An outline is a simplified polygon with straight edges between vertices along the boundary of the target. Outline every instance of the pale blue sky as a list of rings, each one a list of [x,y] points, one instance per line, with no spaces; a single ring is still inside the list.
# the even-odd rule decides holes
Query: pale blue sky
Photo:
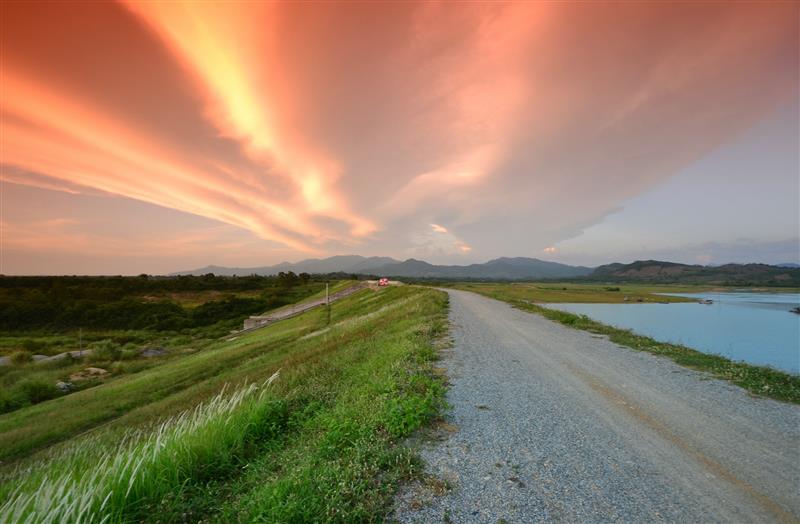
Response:
[[[577,237],[559,243],[553,259],[586,264],[592,264],[648,258],[656,258],[695,263],[753,262],[799,262],[798,241],[800,234],[800,163],[798,159],[798,115],[800,108],[796,101],[779,110],[739,137],[698,160],[675,176],[667,179],[655,188],[624,203],[619,211],[590,227]]]
[[[80,9],[54,2],[46,18],[22,1],[5,10],[0,176],[0,273],[162,273],[212,264],[243,267],[343,254],[422,258],[434,263],[467,264],[505,256],[538,257],[585,265],[650,258],[702,263],[798,261],[798,110],[800,34],[797,3],[775,2],[527,2],[465,3],[459,10],[431,2],[393,2],[391,10],[360,3],[239,3],[236,17],[201,2],[190,7],[198,24],[185,24],[185,10],[126,9],[113,2],[89,2]],[[277,38],[264,38],[263,26],[249,21],[274,18]]]

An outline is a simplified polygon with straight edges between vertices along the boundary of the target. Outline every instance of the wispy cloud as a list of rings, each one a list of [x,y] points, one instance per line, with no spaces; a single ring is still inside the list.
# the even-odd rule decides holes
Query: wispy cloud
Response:
[[[430,242],[419,231],[437,235],[434,251],[450,256],[537,253],[564,240],[731,138],[798,93],[796,6],[791,4],[587,3],[516,2],[451,5],[439,3],[147,2],[127,0],[123,3],[50,4],[48,16],[21,2],[5,9],[2,116],[4,163],[15,168],[12,181],[76,194],[87,188],[214,219],[280,244],[298,255],[380,247],[388,254],[414,252]],[[103,45],[109,32],[115,34],[114,42]]]

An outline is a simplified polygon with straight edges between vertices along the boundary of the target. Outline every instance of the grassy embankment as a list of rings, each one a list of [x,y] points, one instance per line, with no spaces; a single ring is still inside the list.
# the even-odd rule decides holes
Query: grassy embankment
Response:
[[[381,521],[388,509],[398,480],[420,472],[412,453],[397,442],[437,414],[443,401],[443,385],[432,370],[436,339],[446,332],[446,297],[438,291],[398,286],[377,292],[365,290],[334,304],[330,327],[321,308],[169,363],[98,387],[0,416],[0,453],[4,460],[24,458],[15,468],[7,464],[0,487],[0,503],[11,504],[0,511],[0,523],[16,508],[28,513],[34,506],[63,522],[108,519],[112,522],[144,519],[164,522],[190,520],[289,522],[327,521],[342,522]],[[239,397],[219,396],[225,384],[238,385]],[[177,419],[168,417],[199,404],[193,415]],[[258,386],[279,369],[280,377],[264,389]],[[82,432],[105,422],[104,428],[78,436]]]
[[[96,308],[59,323],[46,321],[53,317],[49,311],[25,312],[14,316],[41,317],[43,322],[15,323],[16,319],[4,320],[0,330],[0,356],[9,356],[19,352],[48,356],[77,349],[82,341],[82,349],[91,349],[105,342],[110,342],[121,351],[130,350],[142,345],[158,345],[171,346],[184,344],[197,339],[213,339],[241,326],[241,320],[247,316],[282,307],[324,292],[324,282],[315,281],[287,288],[235,291],[222,291],[218,290],[150,293],[127,297],[120,310],[127,306],[169,305],[180,310],[189,319],[176,326],[157,326],[161,310],[147,311],[133,322],[125,323],[125,317],[119,319]],[[0,309],[11,309],[17,305],[23,305],[27,299],[24,295],[19,297],[0,297]],[[95,318],[101,315],[112,318]]]
[[[675,302],[694,302],[695,299],[682,297],[661,295],[660,293],[696,293],[710,290],[709,286],[664,285],[618,284],[548,283],[459,283],[454,286],[458,288],[477,292],[489,296],[500,293],[509,299],[530,301],[544,303],[605,303],[648,302],[658,303]]]
[[[285,305],[324,296],[324,282],[312,281],[287,287],[274,284],[264,277],[250,284],[262,287],[256,290],[234,290],[166,291],[157,289],[129,298],[126,303],[169,303],[181,308],[195,325],[178,329],[156,329],[156,321],[143,319],[141,329],[83,329],[81,346],[79,344],[77,327],[55,323],[46,314],[38,320],[40,327],[20,326],[0,333],[0,355],[12,355],[12,365],[0,366],[0,414],[64,395],[56,386],[58,381],[71,382],[69,377],[90,365],[108,371],[106,376],[73,382],[72,387],[77,390],[89,388],[127,374],[133,374],[211,346],[217,339],[242,326],[242,320],[250,314],[279,310]],[[50,355],[80,349],[91,350],[83,359],[66,358],[49,362],[32,362],[31,353]],[[102,324],[104,320],[96,308],[84,310],[82,321],[91,324]],[[23,296],[12,301],[0,302],[0,316],[15,308],[25,307]],[[140,352],[148,347],[157,349],[163,356],[143,357]],[[353,281],[332,282],[331,289],[335,290],[352,285]],[[50,296],[50,302],[70,302],[57,296]],[[209,284],[223,286],[228,282],[215,280]],[[38,300],[46,302],[41,293]]]
[[[732,361],[724,357],[705,353],[680,345],[660,342],[649,337],[638,335],[631,331],[610,326],[593,320],[586,316],[551,309],[540,306],[535,302],[546,303],[592,302],[597,303],[621,303],[624,296],[641,298],[643,302],[652,302],[667,299],[671,301],[683,301],[682,297],[665,297],[651,293],[686,292],[699,292],[707,288],[676,286],[658,286],[636,285],[604,286],[579,284],[457,284],[456,288],[475,292],[507,302],[518,308],[540,314],[549,319],[570,327],[608,336],[613,342],[633,349],[667,357],[684,366],[709,373],[715,377],[732,382],[754,394],[794,403],[800,403],[800,377],[769,368]],[[620,291],[609,291],[617,286]]]

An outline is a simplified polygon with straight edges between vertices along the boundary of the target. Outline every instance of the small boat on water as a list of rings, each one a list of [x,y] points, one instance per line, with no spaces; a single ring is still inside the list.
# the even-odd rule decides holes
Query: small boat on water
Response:
[[[794,308],[789,311],[791,312],[800,315],[800,307],[794,307]]]
[[[710,305],[713,304],[713,300],[709,299],[702,299],[698,300],[699,305],[700,304]]]

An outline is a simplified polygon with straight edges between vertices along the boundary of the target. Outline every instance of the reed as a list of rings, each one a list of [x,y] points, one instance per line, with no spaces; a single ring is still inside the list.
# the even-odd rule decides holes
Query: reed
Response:
[[[17,485],[0,508],[0,524],[37,522],[46,523],[85,523],[126,521],[140,510],[172,493],[179,492],[187,481],[195,483],[224,472],[236,466],[248,446],[275,436],[281,431],[284,414],[279,401],[267,399],[268,386],[279,376],[277,372],[261,384],[250,383],[231,392],[223,391],[207,402],[166,420],[149,432],[133,431],[125,435],[115,448],[99,448],[95,439],[86,439],[63,449],[55,456],[17,473]]]

